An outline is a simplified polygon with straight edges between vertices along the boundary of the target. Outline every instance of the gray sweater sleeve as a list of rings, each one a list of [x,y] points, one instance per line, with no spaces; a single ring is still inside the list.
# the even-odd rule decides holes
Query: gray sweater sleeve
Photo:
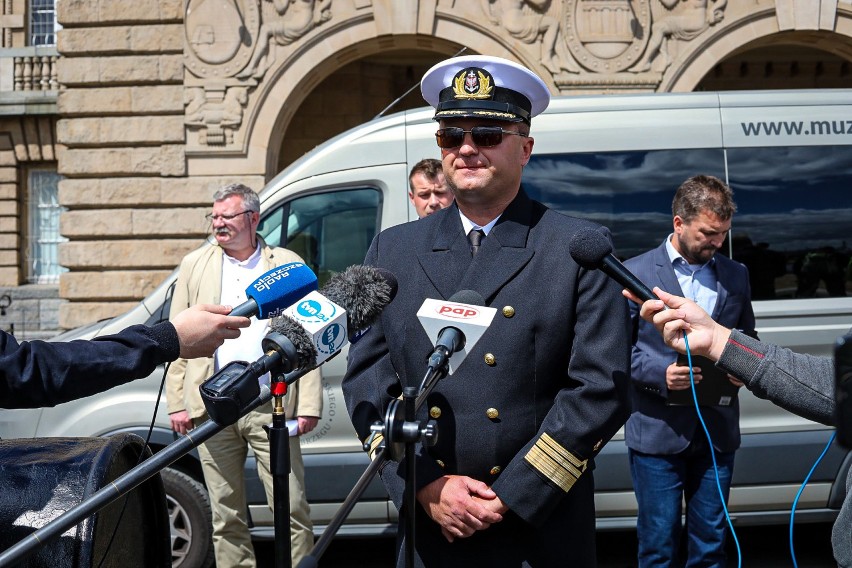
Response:
[[[805,418],[831,426],[834,420],[834,368],[832,358],[795,353],[787,349],[751,338],[734,329],[717,364],[720,368],[742,380],[750,391],[760,398],[767,399],[781,407]]]
[[[761,342],[734,330],[717,364],[720,368],[741,379],[756,396],[766,399],[800,416],[829,425],[834,422],[834,366],[832,358],[798,354],[787,349]],[[840,568],[852,568],[852,468],[847,475],[846,486],[847,494],[832,530],[832,545],[834,556]]]

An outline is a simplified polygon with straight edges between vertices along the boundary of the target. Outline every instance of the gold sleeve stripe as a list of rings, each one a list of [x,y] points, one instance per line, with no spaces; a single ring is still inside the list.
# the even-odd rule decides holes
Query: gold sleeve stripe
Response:
[[[581,460],[572,454],[559,444],[545,432],[525,456],[525,460],[567,493],[579,477],[586,469],[588,460]]]
[[[384,440],[383,434],[377,434],[372,440],[368,454],[371,460],[375,459],[377,451],[379,446]]]

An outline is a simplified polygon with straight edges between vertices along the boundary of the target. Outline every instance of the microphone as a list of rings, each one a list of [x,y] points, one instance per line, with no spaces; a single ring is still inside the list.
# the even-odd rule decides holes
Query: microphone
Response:
[[[462,290],[453,295],[449,300],[426,299],[417,313],[418,319],[435,347],[429,358],[429,369],[435,370],[448,363],[449,374],[459,367],[490,325],[496,313],[497,309],[484,306],[484,300],[480,294],[471,290]]]
[[[362,336],[396,295],[398,284],[396,277],[387,270],[369,266],[353,265],[331,278],[320,291],[313,291],[286,309],[281,316],[273,319],[272,328],[276,329],[283,325],[290,325],[281,320],[290,320],[305,332],[314,350],[312,362],[308,365],[300,364],[293,368],[310,368],[319,366],[339,352],[355,336]]]
[[[248,300],[233,309],[228,315],[250,317],[255,316],[259,319],[266,319],[276,316],[306,294],[317,289],[317,278],[311,269],[301,262],[292,262],[271,269],[261,276],[246,288],[245,292]]]
[[[609,241],[601,232],[591,229],[581,229],[570,238],[569,245],[570,256],[582,267],[588,269],[600,269],[617,282],[623,287],[629,290],[643,301],[654,299],[659,299],[647,286],[619,261],[612,253],[612,247]]]

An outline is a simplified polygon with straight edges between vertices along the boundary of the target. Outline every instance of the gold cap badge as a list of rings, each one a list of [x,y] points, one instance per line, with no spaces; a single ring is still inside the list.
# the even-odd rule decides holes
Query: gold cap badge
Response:
[[[487,71],[477,68],[467,68],[455,75],[453,82],[453,90],[455,99],[489,99],[492,97],[493,85],[493,78]]]

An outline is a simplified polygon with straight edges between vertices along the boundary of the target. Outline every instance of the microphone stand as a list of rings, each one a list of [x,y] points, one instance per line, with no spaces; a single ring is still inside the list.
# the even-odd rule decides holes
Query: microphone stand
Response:
[[[108,485],[93,493],[90,497],[49,522],[0,554],[0,566],[10,566],[18,564],[34,553],[38,547],[60,536],[71,528],[99,510],[133,490],[164,468],[170,465],[244,415],[270,401],[273,395],[268,386],[262,385],[258,395],[241,409],[239,415],[229,422],[221,424],[211,419],[191,431],[148,459],[117,478]],[[284,382],[290,385],[313,368],[291,372],[284,376]],[[285,503],[289,511],[289,495]],[[287,526],[287,540],[289,544],[289,526]],[[290,554],[285,556],[290,563]]]
[[[394,400],[386,413],[386,420],[384,424],[374,424],[371,428],[374,433],[364,444],[364,450],[370,449],[370,440],[385,429],[385,446],[381,448],[362,474],[308,555],[300,561],[297,568],[315,568],[338,531],[376,475],[389,460],[399,461],[400,457],[400,447],[393,441],[394,435],[413,423],[413,418],[425,402],[438,382],[449,374],[447,354],[436,360],[434,354],[430,359],[430,365],[419,389],[407,386],[402,393],[406,404],[405,416],[407,424],[396,427],[396,415],[399,401]],[[413,566],[415,550],[414,543],[414,507],[416,507],[413,452],[415,444],[407,442],[405,450],[408,460],[406,466],[406,496],[404,501],[408,512],[405,529],[406,542],[405,559],[407,567]],[[432,431],[427,433],[428,426],[420,433],[424,437],[436,437],[437,433],[432,424]],[[413,407],[409,415],[409,405]],[[410,415],[412,420],[407,420]]]
[[[286,423],[286,414],[283,402],[287,389],[287,381],[273,381],[272,388],[272,394],[275,399],[272,416],[272,424],[266,427],[270,445],[270,467],[273,478],[273,511],[274,533],[276,537],[274,541],[274,568],[292,568],[292,543],[290,538],[289,483],[289,476],[291,469],[289,446],[289,433]],[[286,540],[282,535],[287,535]]]
[[[406,510],[404,538],[405,542],[405,567],[410,568],[414,566],[415,552],[415,524],[416,488],[415,477],[416,473],[415,462],[415,442],[419,440],[419,436],[405,436],[406,479],[404,501]],[[416,399],[419,390],[415,387],[404,387],[403,393],[405,425],[415,423],[416,413]]]

